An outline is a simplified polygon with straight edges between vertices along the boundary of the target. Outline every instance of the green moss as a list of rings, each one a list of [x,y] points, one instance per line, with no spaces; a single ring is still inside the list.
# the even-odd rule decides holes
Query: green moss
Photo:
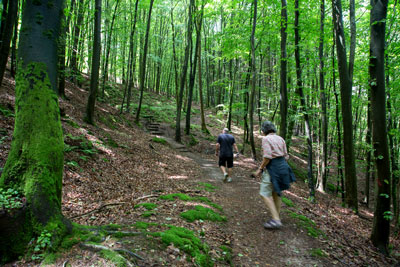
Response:
[[[59,253],[52,253],[44,255],[44,258],[42,262],[41,261],[41,265],[51,265],[55,263],[57,259],[61,256]]]
[[[109,224],[101,227],[106,230],[121,230],[119,229],[123,228],[123,226],[118,224]]]
[[[199,196],[200,197],[194,197],[193,200],[202,202],[207,204],[221,211],[223,210],[221,206],[212,202],[207,197],[203,197]]]
[[[212,202],[206,197],[199,196],[195,197],[192,197],[182,193],[172,193],[174,194],[164,195],[159,197],[160,199],[172,201],[178,198],[183,201],[196,201],[206,203],[206,204],[215,208],[221,211],[223,210],[221,206]]]
[[[154,211],[146,211],[140,216],[147,218],[145,217],[149,217],[156,214]]]
[[[140,221],[136,222],[134,225],[133,223],[133,227],[138,228],[136,229],[141,229],[145,230],[149,228],[151,226],[155,226],[159,225],[155,223],[150,223]]]
[[[225,262],[232,266],[232,249],[229,247],[222,245],[221,247],[220,245],[221,252],[222,250],[222,255],[219,259],[219,261]]]
[[[99,253],[101,257],[108,260],[112,262],[117,266],[119,267],[119,266],[123,267],[127,266],[127,262],[126,261],[121,255],[114,251],[110,250],[101,250]]]
[[[200,182],[198,184],[203,187],[205,191],[213,192],[217,189],[219,188],[215,186],[208,183]]]
[[[193,199],[189,196],[185,194],[181,193],[172,193],[174,194],[164,195],[160,196],[159,199],[173,201],[177,198],[181,199],[179,200],[188,201]]]
[[[289,199],[285,197],[283,197],[281,198],[283,203],[285,203],[285,205],[289,207],[293,207],[295,206],[293,202]]]
[[[161,237],[161,241],[167,246],[171,244],[187,253],[190,257],[194,258],[195,262],[200,266],[213,266],[213,262],[208,254],[209,249],[207,245],[201,241],[198,237],[195,236],[193,232],[185,228],[172,226],[169,226],[169,229],[163,232],[152,233],[153,236],[157,236]]]
[[[323,250],[322,250],[318,248],[319,249],[312,249],[309,251],[311,256],[316,257],[327,257],[326,251],[325,253]]]
[[[151,203],[141,203],[134,206],[135,209],[141,207],[143,207],[148,210],[152,210],[156,208],[157,206],[157,204]]]
[[[154,137],[152,139],[153,142],[160,143],[164,145],[168,144],[167,143],[167,142],[164,138]]]
[[[286,211],[288,212],[290,217],[297,219],[297,224],[301,227],[307,230],[308,234],[313,237],[316,238],[320,236],[325,237],[326,237],[325,233],[324,233],[320,230],[315,227],[317,227],[314,221],[303,215],[301,215],[291,211]]]
[[[192,222],[196,220],[200,220],[219,221],[226,221],[226,217],[222,216],[211,209],[201,206],[197,205],[194,210],[189,210],[180,214],[180,216],[190,222]]]
[[[198,144],[200,142],[193,136],[195,135],[191,134],[189,136],[190,140],[189,138],[189,146],[194,146]]]
[[[3,252],[0,247],[0,254],[5,255],[13,251],[19,250],[26,245],[33,238],[46,229],[53,234],[52,247],[56,247],[60,241],[60,237],[67,231],[66,224],[61,215],[61,197],[63,166],[63,151],[64,147],[58,102],[58,98],[50,83],[46,65],[42,63],[32,63],[25,65],[19,61],[18,71],[16,79],[15,100],[15,108],[16,112],[13,139],[10,152],[0,180],[0,186],[18,190],[26,198],[27,215],[23,220],[24,225],[15,237],[4,242],[7,252]]]

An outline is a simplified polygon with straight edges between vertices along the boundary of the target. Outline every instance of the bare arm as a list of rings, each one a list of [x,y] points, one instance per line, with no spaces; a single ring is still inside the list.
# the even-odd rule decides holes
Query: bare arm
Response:
[[[265,169],[265,167],[269,164],[270,160],[270,159],[264,157],[262,162],[260,166],[254,174],[257,177],[261,174],[263,169]]]
[[[235,142],[233,145],[234,149],[235,147],[236,153],[240,153],[239,152],[238,148]]]
[[[218,156],[219,155],[220,145],[218,142],[216,145],[216,149],[215,154]]]

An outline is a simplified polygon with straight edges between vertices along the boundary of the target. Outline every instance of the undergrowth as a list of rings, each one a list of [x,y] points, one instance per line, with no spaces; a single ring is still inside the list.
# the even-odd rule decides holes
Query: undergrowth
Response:
[[[288,213],[290,217],[294,218],[298,221],[296,221],[297,225],[307,230],[308,235],[313,236],[311,237],[317,238],[320,236],[326,238],[326,235],[321,230],[317,229],[317,227],[314,221],[303,215],[299,214],[296,213],[289,210],[287,210]]]

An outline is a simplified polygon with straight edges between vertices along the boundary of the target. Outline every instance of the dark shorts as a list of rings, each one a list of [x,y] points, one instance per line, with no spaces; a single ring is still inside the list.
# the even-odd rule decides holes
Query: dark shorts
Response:
[[[219,157],[219,166],[224,166],[228,168],[232,168],[233,166],[233,157]]]

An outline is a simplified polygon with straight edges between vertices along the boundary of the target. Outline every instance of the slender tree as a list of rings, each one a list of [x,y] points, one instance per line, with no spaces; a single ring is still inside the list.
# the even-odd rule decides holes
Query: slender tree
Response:
[[[7,64],[11,41],[13,34],[13,28],[15,24],[15,20],[17,16],[18,8],[18,2],[17,0],[8,1],[7,15],[5,19],[5,23],[3,24],[2,22],[2,30],[0,50],[0,85],[1,85],[4,75],[6,68],[6,64]],[[3,14],[4,16],[4,11]],[[4,25],[4,30],[3,28]]]
[[[182,71],[180,79],[180,84],[179,93],[177,101],[177,109],[175,139],[177,142],[181,142],[181,113],[183,101],[183,96],[186,80],[188,65],[192,35],[192,11],[194,4],[194,0],[190,0],[190,3],[188,9],[187,37],[186,44],[184,59],[182,67]]]
[[[101,48],[101,0],[95,0],[95,10],[94,31],[93,35],[94,37],[93,44],[93,48],[92,65],[91,72],[90,89],[86,111],[85,121],[90,124],[94,124],[94,119],[95,103],[98,91],[99,79],[100,58]]]
[[[328,122],[327,105],[327,101],[325,83],[324,58],[324,30],[325,8],[325,0],[321,0],[320,11],[320,29],[319,52],[319,58],[320,62],[319,75],[320,95],[321,103],[321,119],[322,137],[321,135],[322,143],[322,149],[321,153],[322,158],[321,167],[321,174],[319,178],[318,186],[318,190],[324,192],[326,188],[328,176],[327,168],[328,160]]]
[[[251,51],[250,50],[251,58],[251,86],[249,106],[249,121],[250,125],[249,130],[250,143],[252,152],[252,156],[255,161],[256,159],[256,154],[254,136],[253,130],[254,128],[254,101],[256,90],[256,79],[257,75],[256,72],[255,41],[255,34],[257,19],[257,0],[253,0],[253,17],[252,30],[250,39],[250,43]]]
[[[313,167],[313,160],[312,139],[311,126],[304,94],[303,89],[302,72],[300,58],[300,45],[299,22],[299,18],[300,14],[299,9],[299,0],[295,0],[295,20],[294,24],[295,40],[295,55],[296,69],[297,83],[296,81],[297,92],[300,98],[301,107],[300,108],[304,116],[305,128],[307,141],[308,159],[308,180],[311,200],[313,200],[315,195],[314,183],[313,170],[312,165]]]
[[[151,22],[151,16],[154,0],[150,0],[149,13],[148,12],[147,24],[145,40],[144,41],[143,56],[140,68],[140,89],[139,87],[140,95],[138,109],[137,108],[135,119],[135,123],[139,123],[140,117],[141,108],[143,97],[144,88],[146,75],[146,67],[147,55],[149,39],[150,26]]]
[[[356,213],[358,212],[357,183],[354,152],[353,134],[352,103],[351,98],[352,94],[351,81],[349,76],[346,51],[344,30],[343,21],[341,0],[332,0],[333,20],[335,30],[337,55],[339,72],[341,97],[341,111],[343,123],[344,158],[345,164],[345,200],[348,207],[353,209]]]
[[[280,136],[285,139],[287,135],[287,121],[288,107],[287,84],[287,47],[286,49],[287,41],[287,19],[288,21],[287,14],[287,0],[281,0],[281,6],[282,4],[281,11],[281,53],[280,64],[281,62],[280,71],[280,113],[281,117],[280,126]]]
[[[388,146],[386,119],[386,103],[385,80],[385,34],[388,0],[371,0],[371,7],[370,24],[371,28],[370,45],[370,61],[369,68],[371,96],[372,133],[374,147],[375,161],[377,170],[376,189],[376,201],[374,215],[374,219],[371,237],[372,242],[383,254],[388,254],[388,249],[390,230],[390,201],[391,175],[390,160]]]

